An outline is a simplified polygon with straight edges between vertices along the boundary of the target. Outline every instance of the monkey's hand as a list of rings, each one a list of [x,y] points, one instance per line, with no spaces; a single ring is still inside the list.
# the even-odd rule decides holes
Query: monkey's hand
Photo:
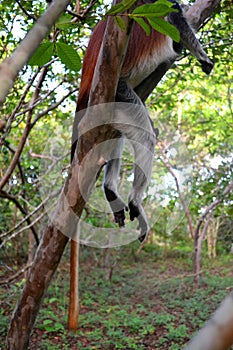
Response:
[[[104,186],[105,194],[115,218],[115,222],[118,223],[119,227],[124,227],[125,225],[125,211],[128,211],[128,208],[126,204],[123,200],[119,195],[119,194],[110,189],[106,186]]]
[[[147,239],[150,227],[149,229],[149,226],[148,221],[144,210],[141,204],[137,203],[138,202],[134,199],[133,199],[129,201],[130,220],[133,221],[136,217],[139,223],[139,228],[141,231],[140,235],[138,238],[141,243],[145,240]]]

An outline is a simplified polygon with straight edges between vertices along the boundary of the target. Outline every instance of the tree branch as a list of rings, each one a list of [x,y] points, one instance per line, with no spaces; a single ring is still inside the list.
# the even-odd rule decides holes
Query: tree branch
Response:
[[[28,214],[27,212],[22,206],[16,197],[11,195],[6,192],[2,190],[0,190],[0,197],[9,199],[11,201],[14,203],[15,203],[16,207],[20,210],[23,215],[27,215]],[[33,223],[31,223],[31,221],[29,217],[25,218],[25,219],[27,222],[32,231],[34,238],[38,247],[39,243],[39,239],[37,233],[35,229],[35,227],[33,227]],[[0,245],[1,247],[1,243]]]
[[[233,187],[233,181],[231,181],[226,187],[223,192],[221,198],[216,199],[216,200],[207,207],[205,211],[200,218],[197,225],[195,232],[195,237],[198,237],[199,235],[199,231],[202,224],[204,220],[208,215],[209,213],[215,209],[218,205],[219,204],[223,201],[224,197],[232,191]]]
[[[13,158],[7,170],[2,178],[0,182],[0,190],[3,188],[11,176],[19,160],[20,156],[22,152],[28,136],[31,129],[31,120],[33,112],[33,108],[31,108],[28,113],[28,115],[25,128],[24,129],[20,142],[17,149],[14,154]],[[47,73],[47,68],[43,68],[38,82],[31,101],[30,105],[33,105],[36,99],[38,98],[40,90]]]
[[[12,54],[12,55],[3,62],[0,67],[0,105],[3,103],[19,72],[28,61],[33,54],[35,52],[42,41],[47,35],[54,24],[66,8],[70,1],[71,0],[54,0],[42,16],[41,16],[33,27]]]

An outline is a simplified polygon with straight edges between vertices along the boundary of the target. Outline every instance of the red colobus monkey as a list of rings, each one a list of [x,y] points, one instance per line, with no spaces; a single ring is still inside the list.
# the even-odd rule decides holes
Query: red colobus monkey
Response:
[[[118,85],[115,101],[128,103],[136,105],[134,116],[139,124],[144,126],[141,128],[131,126],[119,128],[120,137],[116,141],[112,156],[105,167],[104,189],[106,197],[109,202],[116,221],[120,226],[124,226],[125,218],[125,209],[129,208],[130,219],[138,218],[140,231],[139,241],[143,241],[147,236],[149,227],[145,213],[141,204],[143,195],[148,182],[148,175],[152,169],[153,155],[156,138],[157,129],[154,129],[146,109],[143,103],[147,97],[148,93],[141,99],[137,93],[140,89],[140,87],[150,75],[155,73],[156,78],[150,89],[150,93],[167,70],[171,64],[179,55],[184,47],[188,49],[197,59],[201,64],[202,69],[206,74],[210,73],[213,67],[213,63],[206,54],[187,21],[181,6],[177,2],[172,0],[173,6],[179,12],[172,12],[167,16],[166,20],[177,28],[180,33],[180,43],[175,43],[171,38],[152,29],[148,37],[144,31],[137,23],[134,22]],[[97,60],[107,22],[101,21],[96,26],[91,37],[84,59],[83,64],[82,76],[77,104],[77,112],[87,108],[92,81]],[[134,171],[134,179],[131,193],[129,195],[128,207],[117,192],[117,182],[119,174],[121,156],[124,137],[136,141],[133,143],[135,160]],[[77,140],[78,125],[80,117],[76,116],[74,126],[72,141],[72,159],[75,151]],[[145,175],[143,167],[145,165],[147,169],[147,174]],[[143,3],[149,3],[154,2],[149,0],[144,0]],[[139,145],[144,143],[144,151]],[[138,166],[138,161],[142,166]]]

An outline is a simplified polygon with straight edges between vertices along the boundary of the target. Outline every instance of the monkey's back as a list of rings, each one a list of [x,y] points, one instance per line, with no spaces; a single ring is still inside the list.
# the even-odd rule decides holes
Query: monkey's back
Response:
[[[144,30],[136,23],[134,23],[122,69],[121,77],[127,80],[130,85],[134,88],[154,70],[159,64],[165,60],[172,58],[176,56],[172,46],[172,39],[152,29],[150,34],[148,37]],[[90,90],[95,68],[97,61],[106,26],[106,21],[100,21],[96,26],[91,37],[84,57],[82,75],[78,100],[78,110],[83,109],[87,107]]]

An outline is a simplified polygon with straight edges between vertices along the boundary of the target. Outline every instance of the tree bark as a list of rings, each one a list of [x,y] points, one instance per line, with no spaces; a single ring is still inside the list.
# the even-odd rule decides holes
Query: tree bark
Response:
[[[195,280],[196,284],[199,284],[199,281],[201,269],[201,261],[202,243],[207,231],[209,224],[211,218],[213,214],[213,212],[216,208],[232,190],[233,188],[233,181],[229,181],[231,182],[224,188],[221,198],[216,199],[207,207],[205,211],[201,216],[198,222],[195,230],[194,239],[194,261],[193,265],[195,277]],[[205,219],[207,219],[206,220],[205,224],[201,232],[201,228]]]
[[[64,235],[52,225],[50,225],[45,232],[32,266],[28,274],[28,277],[24,289],[13,314],[8,334],[7,345],[7,349],[14,350],[24,350],[28,348],[29,342],[29,336],[31,332],[44,295],[55,272],[65,247],[68,240],[68,237]]]

